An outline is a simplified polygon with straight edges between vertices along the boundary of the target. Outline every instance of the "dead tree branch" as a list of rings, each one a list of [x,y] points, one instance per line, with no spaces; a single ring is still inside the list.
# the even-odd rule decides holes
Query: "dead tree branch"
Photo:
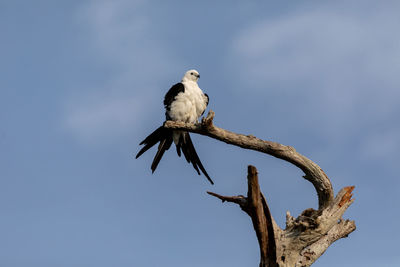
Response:
[[[257,171],[254,166],[248,166],[248,190],[247,197],[241,196],[232,197],[222,196],[212,192],[207,192],[207,193],[220,199],[224,202],[232,202],[238,204],[241,208],[244,211],[251,217],[254,229],[256,233],[260,249],[261,261],[260,266],[277,266],[275,236],[272,221],[272,217],[263,195],[260,190]]]
[[[212,196],[219,198],[223,202],[230,202],[238,204],[252,219],[254,229],[259,243],[261,256],[260,267],[273,267],[277,266],[298,267],[304,267],[309,266],[324,253],[329,246],[338,239],[346,237],[356,229],[354,221],[343,220],[342,215],[353,202],[352,193],[354,186],[342,188],[335,198],[330,180],[320,167],[312,161],[299,153],[292,147],[269,141],[262,140],[251,135],[237,134],[220,128],[213,125],[214,112],[210,111],[206,118],[203,118],[202,122],[197,124],[188,124],[180,122],[166,121],[163,127],[179,130],[183,130],[207,136],[240,147],[265,153],[292,163],[304,172],[304,178],[311,182],[317,191],[319,206],[319,210],[307,209],[297,218],[293,218],[288,211],[286,217],[286,228],[283,230],[278,226],[270,213],[266,200],[260,190],[256,167],[248,166],[248,190],[247,197],[241,195],[230,197],[208,192]]]
[[[167,121],[165,122],[164,127],[174,129],[187,131],[207,136],[224,142],[233,145],[238,146],[242,148],[249,149],[265,153],[292,163],[303,171],[305,175],[303,177],[312,183],[317,191],[319,202],[319,209],[325,208],[333,199],[334,195],[331,183],[327,176],[319,166],[309,159],[297,152],[293,147],[280,144],[275,142],[262,140],[251,135],[236,134],[218,127],[214,126],[213,121],[215,115],[214,111],[210,111],[205,119],[204,117],[200,124],[189,124],[181,122]]]

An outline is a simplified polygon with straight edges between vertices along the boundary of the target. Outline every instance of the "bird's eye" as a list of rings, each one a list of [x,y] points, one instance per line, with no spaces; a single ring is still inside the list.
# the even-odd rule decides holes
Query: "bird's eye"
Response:
[[[193,72],[190,74],[193,75]]]

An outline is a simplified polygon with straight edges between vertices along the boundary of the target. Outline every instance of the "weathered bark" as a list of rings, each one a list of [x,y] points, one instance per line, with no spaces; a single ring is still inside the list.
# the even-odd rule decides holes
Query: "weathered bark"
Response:
[[[224,201],[236,203],[251,217],[260,247],[261,260],[260,267],[289,266],[287,267],[309,266],[324,253],[329,246],[338,239],[346,237],[356,229],[354,221],[343,220],[342,215],[353,202],[352,195],[353,186],[342,188],[335,198],[330,180],[320,167],[312,161],[299,153],[292,147],[269,141],[262,140],[250,135],[237,134],[217,127],[213,125],[214,112],[210,111],[207,117],[203,119],[201,124],[188,124],[180,122],[167,121],[163,126],[167,128],[183,130],[208,136],[221,141],[244,148],[262,152],[292,163],[304,172],[304,178],[311,182],[317,191],[319,206],[319,210],[307,209],[295,220],[287,211],[286,218],[286,227],[283,231],[276,223],[271,215],[266,201],[260,190],[256,168],[250,165],[248,169],[248,197],[240,196],[229,197],[210,192],[208,193]]]
[[[223,201],[232,202],[240,205],[241,209],[247,213],[252,219],[254,229],[256,233],[259,244],[261,258],[260,263],[260,267],[266,266],[277,267],[275,236],[271,215],[264,196],[263,195],[260,190],[257,171],[255,167],[250,165],[248,168],[248,190],[247,197],[242,196],[232,197],[222,196],[212,192],[207,192],[207,193],[220,199]]]
[[[311,182],[314,186],[317,192],[319,201],[319,208],[321,209],[327,206],[333,199],[334,195],[331,183],[327,176],[320,167],[309,159],[297,152],[293,147],[280,144],[275,142],[262,140],[251,135],[237,134],[220,128],[213,125],[214,112],[210,111],[206,118],[203,118],[202,123],[198,124],[189,124],[181,122],[166,121],[164,125],[167,128],[183,130],[208,136],[232,145],[265,153],[289,162],[301,169],[305,174],[303,177]]]

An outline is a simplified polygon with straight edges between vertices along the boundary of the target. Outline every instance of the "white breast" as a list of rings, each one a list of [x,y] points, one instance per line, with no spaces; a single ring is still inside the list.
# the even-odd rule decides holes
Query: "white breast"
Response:
[[[181,82],[185,87],[185,91],[178,94],[175,99],[171,104],[170,109],[168,113],[172,120],[193,123],[197,122],[198,118],[199,118],[206,108],[206,103],[203,92],[198,86],[196,82],[189,81]]]

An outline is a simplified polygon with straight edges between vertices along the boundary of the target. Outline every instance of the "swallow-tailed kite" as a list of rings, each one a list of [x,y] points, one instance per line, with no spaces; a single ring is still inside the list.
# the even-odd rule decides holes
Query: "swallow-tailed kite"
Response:
[[[208,95],[203,93],[199,87],[197,82],[200,77],[199,73],[195,70],[189,70],[184,75],[181,82],[173,85],[164,97],[164,101],[166,120],[178,121],[188,123],[196,123],[199,117],[204,113],[209,101]],[[191,163],[200,176],[199,168],[209,181],[214,184],[200,161],[188,132],[168,129],[161,126],[143,140],[140,144],[145,146],[137,153],[136,158],[137,158],[154,145],[159,142],[158,150],[153,160],[151,167],[152,172],[154,173],[165,151],[168,150],[173,142],[175,143],[178,156],[180,157],[182,151],[188,163]]]

